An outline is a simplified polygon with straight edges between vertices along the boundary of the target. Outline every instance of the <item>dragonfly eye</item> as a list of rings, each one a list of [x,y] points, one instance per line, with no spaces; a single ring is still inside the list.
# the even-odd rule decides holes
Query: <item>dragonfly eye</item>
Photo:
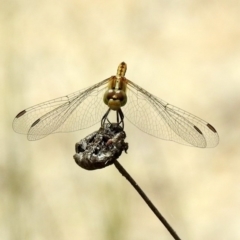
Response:
[[[116,91],[115,95],[112,97],[117,99],[119,99],[117,100],[123,101],[126,96],[126,95],[123,91],[119,90],[117,91]]]
[[[108,103],[108,100],[112,99],[114,97],[115,93],[116,92],[112,89],[108,90],[107,90],[104,95],[104,100],[105,104],[107,100]]]

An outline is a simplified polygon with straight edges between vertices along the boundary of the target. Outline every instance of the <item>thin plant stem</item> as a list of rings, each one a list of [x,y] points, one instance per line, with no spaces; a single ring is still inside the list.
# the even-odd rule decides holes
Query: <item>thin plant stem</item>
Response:
[[[143,191],[139,186],[129,174],[116,159],[114,163],[115,166],[118,170],[130,183],[136,190],[147,204],[156,216],[162,223],[175,240],[181,240],[180,238],[174,230],[162,215],[158,210],[153,204]]]

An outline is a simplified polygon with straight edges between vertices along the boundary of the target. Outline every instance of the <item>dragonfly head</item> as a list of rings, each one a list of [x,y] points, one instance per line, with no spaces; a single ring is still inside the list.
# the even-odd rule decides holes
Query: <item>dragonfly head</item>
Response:
[[[103,99],[105,104],[112,110],[117,110],[124,106],[126,103],[127,102],[127,98],[126,93],[122,90],[108,89],[105,93]]]
[[[127,83],[125,78],[123,77],[114,76],[109,79],[109,81],[108,88],[105,93],[103,99],[105,104],[109,106],[109,108],[113,110],[117,110],[124,106],[125,105],[127,101],[127,97],[126,93]]]

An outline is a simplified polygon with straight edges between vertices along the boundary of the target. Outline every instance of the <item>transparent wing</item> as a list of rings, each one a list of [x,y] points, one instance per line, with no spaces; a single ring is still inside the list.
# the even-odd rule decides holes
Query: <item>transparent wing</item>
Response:
[[[134,83],[128,80],[128,93],[127,91],[128,100],[127,104],[123,107],[123,111],[127,119],[143,131],[158,138],[174,141],[183,144],[202,148],[209,147],[214,147],[218,144],[219,140],[217,132],[210,124],[195,116],[181,109],[171,105],[156,97],[151,94]]]
[[[90,87],[73,93],[66,96],[54,99],[34,106],[21,111],[15,118],[13,122],[13,129],[17,132],[23,134],[27,134],[29,140],[38,140],[52,133],[61,132],[67,132],[74,131],[92,126],[101,120],[108,108],[103,101],[103,92],[106,88],[109,79],[106,79]]]

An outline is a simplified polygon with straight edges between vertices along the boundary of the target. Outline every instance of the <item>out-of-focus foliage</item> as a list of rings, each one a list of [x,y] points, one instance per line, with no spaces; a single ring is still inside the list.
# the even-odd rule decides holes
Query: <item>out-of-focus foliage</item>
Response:
[[[79,168],[73,161],[74,143],[100,127],[98,125],[82,131],[66,134],[55,134],[39,141],[29,143],[25,136],[14,133],[10,124],[18,112],[35,104],[73,92],[89,86],[115,74],[119,63],[124,60],[128,65],[127,77],[155,95],[208,121],[219,131],[220,143],[215,149],[198,149],[156,139],[143,133],[126,121],[125,125],[129,147],[128,154],[123,154],[119,160],[132,175],[183,239],[206,240],[238,240],[240,236],[240,218],[239,205],[240,201],[239,180],[240,163],[239,159],[240,81],[240,2],[235,0],[205,1],[166,1],[162,0],[146,1],[87,1],[81,0],[45,1],[10,0],[1,2],[0,13],[0,80],[1,84],[0,131],[1,146],[0,157],[0,239],[36,240],[45,239],[71,240],[164,239],[173,239],[146,206],[140,198],[113,166],[102,170],[89,172]]]

